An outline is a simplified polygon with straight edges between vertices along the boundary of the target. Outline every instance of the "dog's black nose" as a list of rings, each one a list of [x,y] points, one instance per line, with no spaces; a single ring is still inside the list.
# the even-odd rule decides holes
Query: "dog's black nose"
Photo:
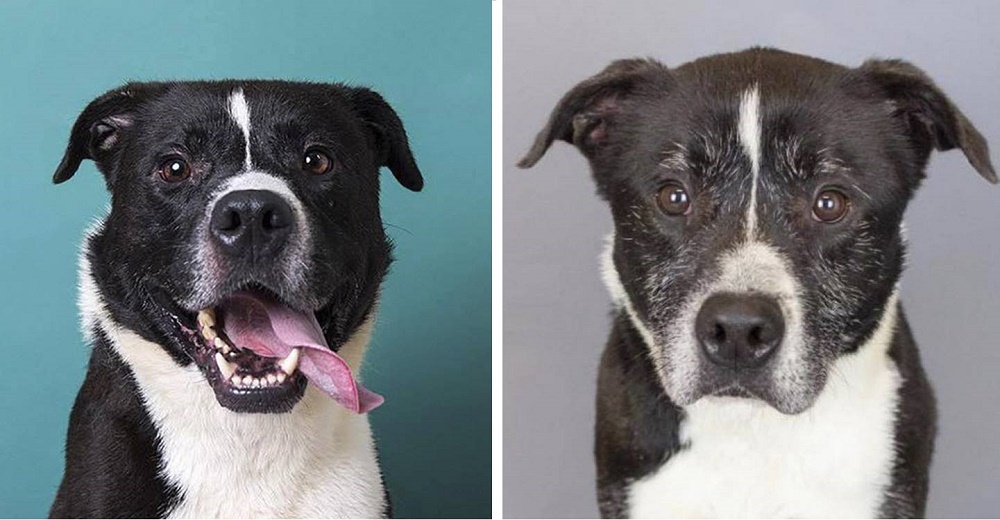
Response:
[[[274,253],[284,246],[293,229],[294,217],[292,209],[285,199],[275,192],[262,190],[242,190],[229,193],[218,200],[211,216],[210,225],[211,231],[217,242],[227,253],[240,256],[249,255],[256,257]]]
[[[723,293],[711,296],[704,302],[696,320],[696,336],[708,358],[716,364],[735,369],[761,367],[776,350],[783,337],[784,331],[784,319],[780,308],[774,299],[759,295],[744,295]]]

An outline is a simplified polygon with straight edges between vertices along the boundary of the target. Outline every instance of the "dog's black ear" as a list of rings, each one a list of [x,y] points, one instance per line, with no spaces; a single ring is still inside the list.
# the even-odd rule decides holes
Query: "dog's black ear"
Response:
[[[903,60],[877,60],[866,61],[859,70],[876,84],[892,104],[894,115],[903,118],[911,140],[924,154],[924,159],[934,150],[949,150],[957,147],[961,149],[974,169],[991,183],[997,183],[998,179],[991,162],[987,141],[968,119],[937,86],[923,70]]]
[[[397,114],[380,94],[366,88],[355,88],[350,91],[350,99],[363,120],[375,131],[379,165],[388,167],[400,184],[413,191],[420,191],[425,183],[411,151],[405,129]]]
[[[162,88],[162,84],[148,83],[131,83],[107,92],[90,102],[77,119],[73,126],[65,153],[53,176],[53,182],[58,184],[70,179],[75,173],[84,159],[92,159],[106,176],[109,171],[107,165],[121,145],[123,134],[134,122],[134,110]]]
[[[599,73],[581,82],[564,95],[553,110],[546,125],[537,136],[530,150],[516,165],[521,168],[529,168],[538,162],[557,138],[573,144],[589,157],[593,151],[608,139],[611,116],[620,111],[620,102],[635,91],[638,86],[646,82],[658,79],[670,81],[669,68],[653,59],[637,59],[616,60]]]

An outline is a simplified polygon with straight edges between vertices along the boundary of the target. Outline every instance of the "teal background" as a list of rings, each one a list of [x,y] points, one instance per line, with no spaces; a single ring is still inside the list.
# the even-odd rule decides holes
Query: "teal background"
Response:
[[[386,478],[398,516],[483,517],[490,515],[491,325],[490,167],[491,31],[489,2],[462,0],[388,2],[270,1],[157,2],[29,1],[0,1],[0,254],[0,352],[5,360],[0,384],[0,516],[29,517],[46,515],[62,473],[65,431],[71,405],[84,376],[89,351],[80,334],[76,306],[76,255],[84,227],[103,212],[108,199],[100,175],[89,161],[71,181],[55,187],[50,180],[76,116],[93,97],[128,80],[238,78],[250,77],[350,82],[368,85],[382,93],[401,115],[427,184],[423,193],[409,193],[383,171],[383,215],[398,255],[384,288],[380,315],[365,367],[366,385],[386,396],[387,404],[371,414]]]

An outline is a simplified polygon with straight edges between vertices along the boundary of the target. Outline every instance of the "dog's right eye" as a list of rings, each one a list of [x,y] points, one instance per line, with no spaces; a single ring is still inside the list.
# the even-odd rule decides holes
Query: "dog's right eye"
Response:
[[[161,164],[157,171],[161,179],[166,182],[173,183],[184,181],[190,176],[191,172],[190,165],[184,159],[178,158],[171,158]]]
[[[333,167],[333,161],[326,153],[313,149],[306,152],[303,157],[302,166],[303,170],[315,175],[322,175],[331,171]]]
[[[657,196],[657,203],[661,210],[668,215],[673,216],[679,216],[689,214],[691,207],[691,202],[688,194],[684,187],[678,183],[670,183],[661,188]]]
[[[844,193],[835,189],[827,189],[818,194],[813,205],[813,217],[817,220],[826,223],[835,223],[840,221],[847,213],[850,208],[850,201]]]

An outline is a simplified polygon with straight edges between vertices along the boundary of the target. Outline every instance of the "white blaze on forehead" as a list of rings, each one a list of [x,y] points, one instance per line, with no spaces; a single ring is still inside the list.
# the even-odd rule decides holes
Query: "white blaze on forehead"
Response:
[[[747,240],[753,240],[757,219],[756,211],[757,189],[760,167],[761,137],[760,100],[758,85],[755,85],[741,94],[738,127],[738,134],[741,145],[751,162],[752,179],[751,183],[750,200],[747,211],[746,226],[746,232]]]
[[[250,122],[250,109],[243,92],[242,88],[236,88],[230,95],[228,101],[228,111],[231,117],[241,130],[244,136],[245,146],[245,159],[244,163],[246,172],[252,170],[252,164],[250,148],[250,133],[251,129]]]

